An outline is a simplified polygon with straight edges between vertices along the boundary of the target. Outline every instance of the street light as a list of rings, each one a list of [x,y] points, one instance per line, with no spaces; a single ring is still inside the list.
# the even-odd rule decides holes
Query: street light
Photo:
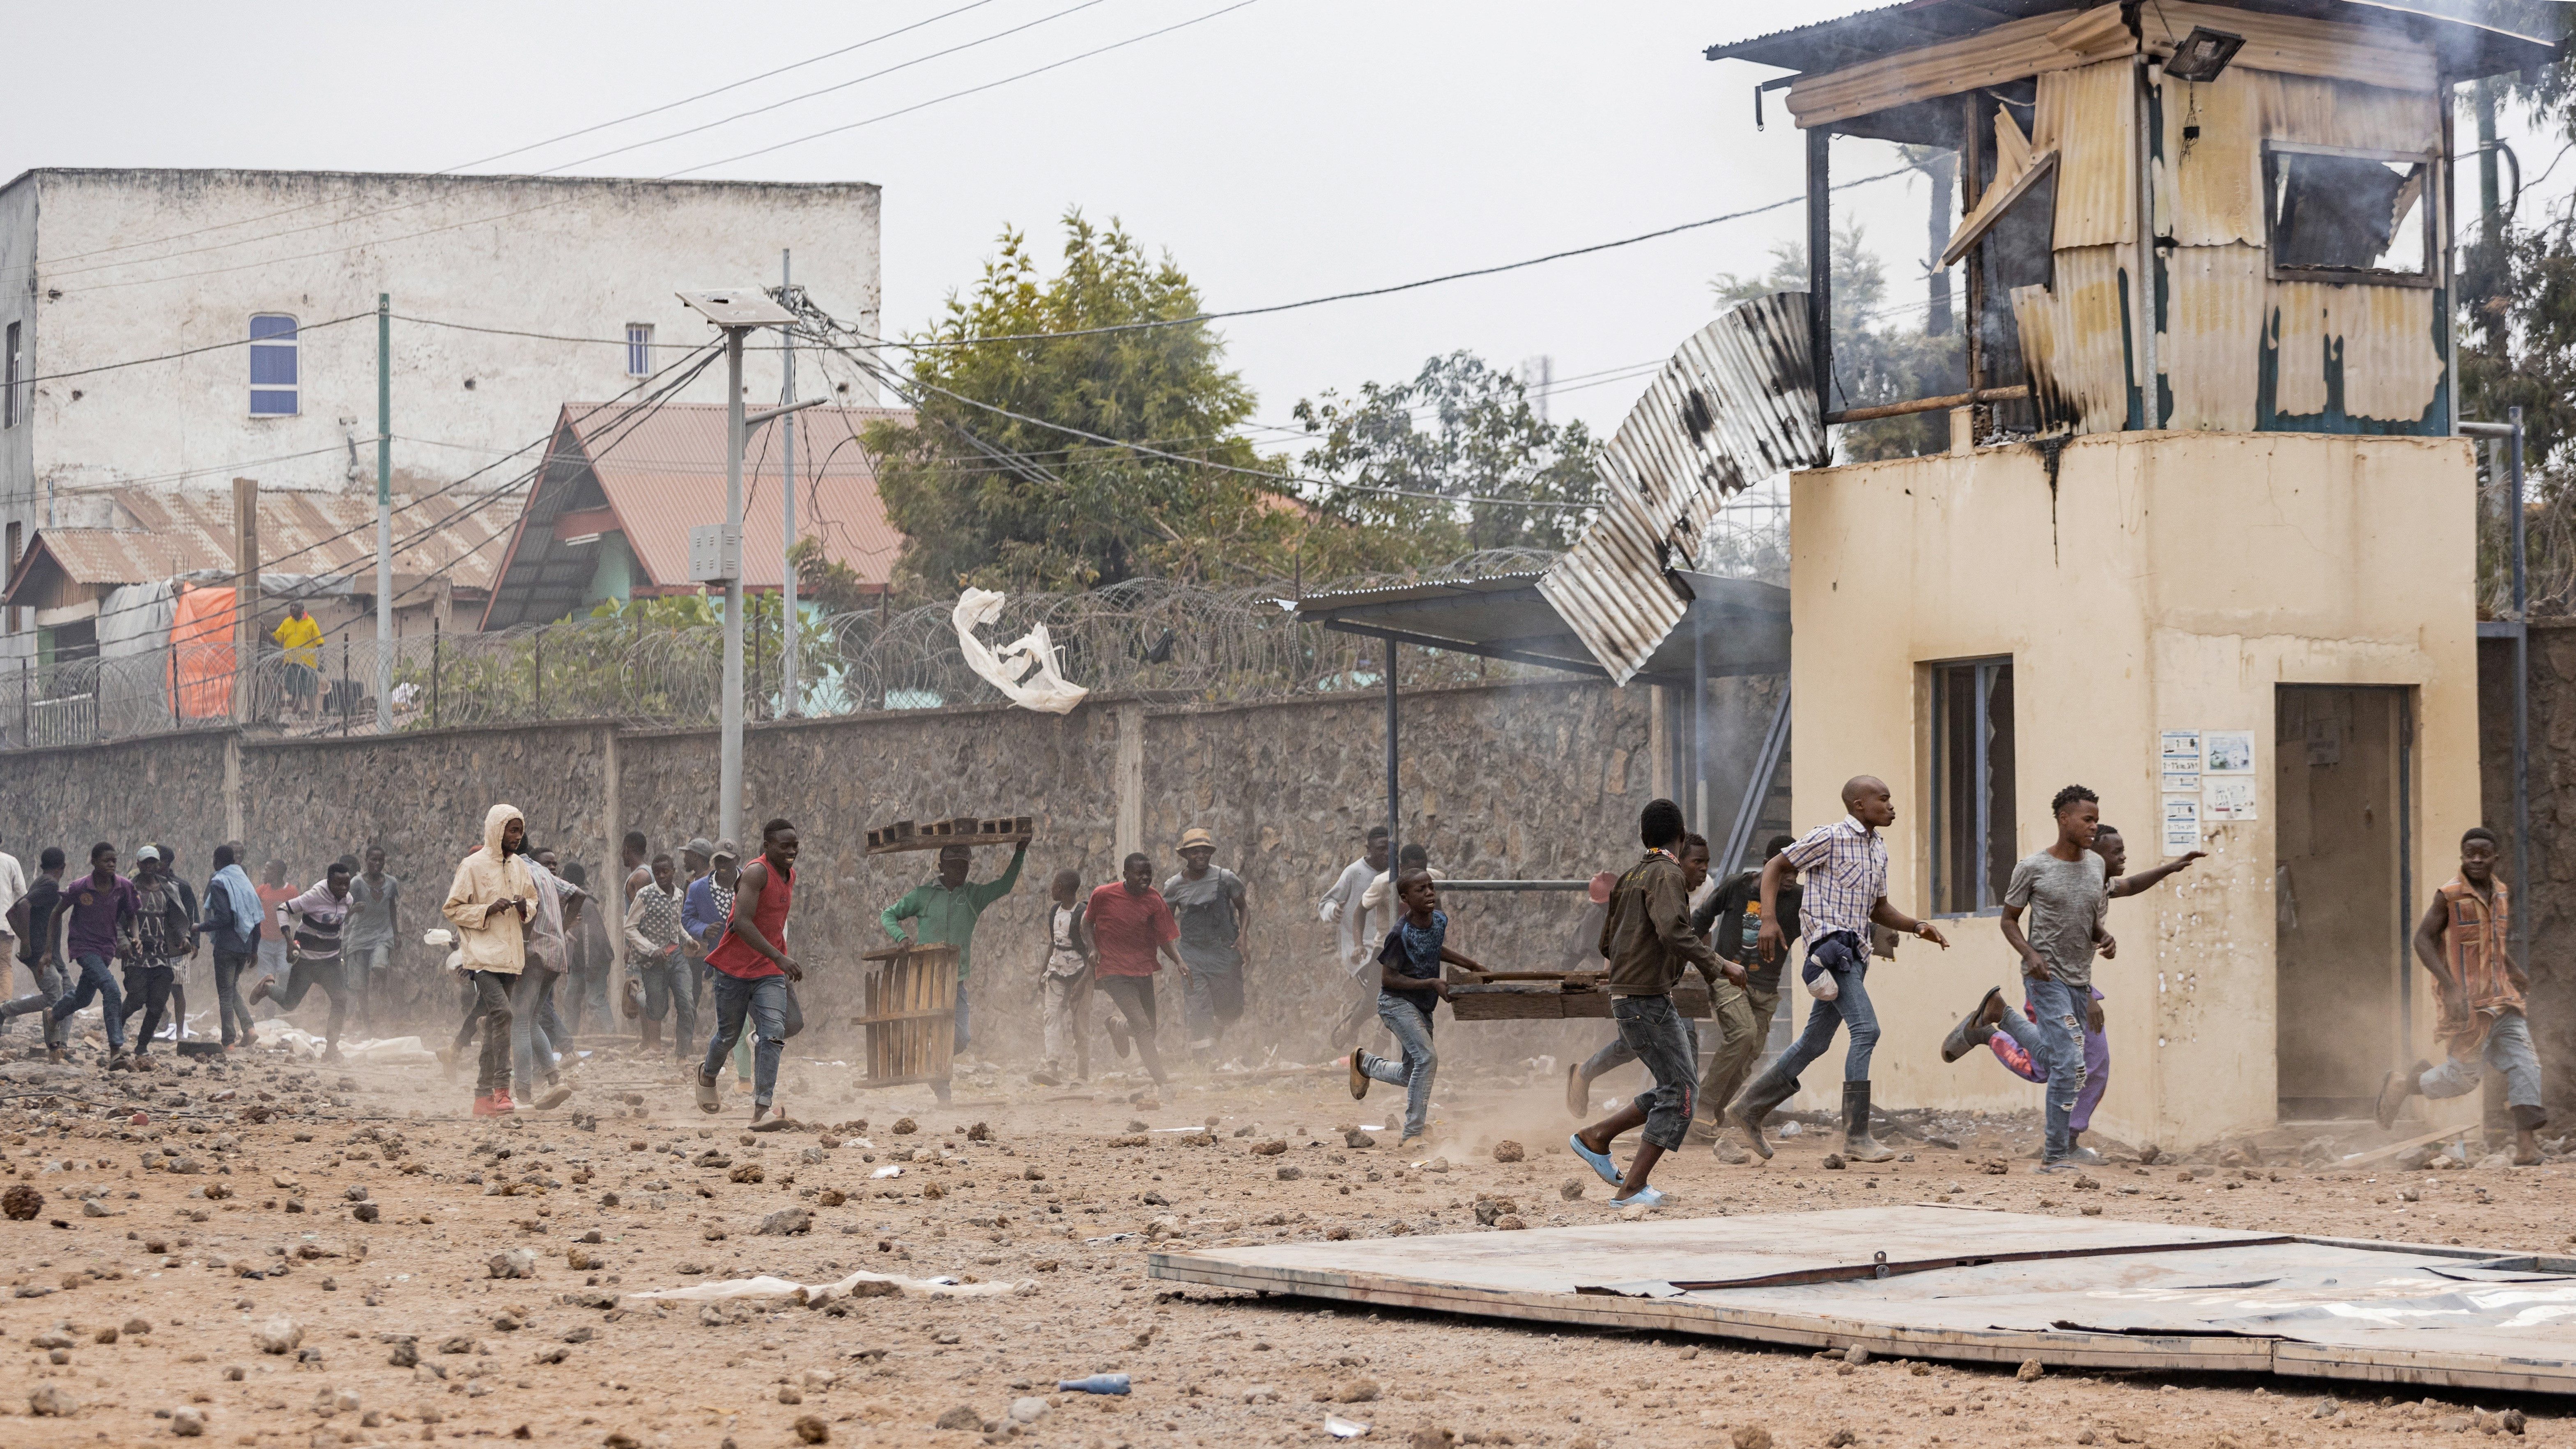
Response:
[[[743,354],[745,334],[761,327],[793,325],[796,315],[756,288],[677,293],[682,303],[724,331],[728,375],[727,504],[724,524],[691,528],[691,580],[725,583],[722,683],[718,708],[721,733],[719,836],[740,840],[743,758],[743,637],[744,601],[740,567],[743,508],[742,470],[748,419],[743,405]],[[784,410],[772,410],[758,416],[763,421]]]

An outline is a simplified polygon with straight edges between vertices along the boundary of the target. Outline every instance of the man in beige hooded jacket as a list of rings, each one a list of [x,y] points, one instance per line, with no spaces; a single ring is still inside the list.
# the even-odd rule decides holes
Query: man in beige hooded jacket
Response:
[[[461,860],[441,910],[460,936],[458,969],[474,989],[482,1040],[473,1113],[478,1116],[504,1115],[515,1109],[509,1094],[511,1066],[511,990],[525,967],[525,931],[537,907],[536,888],[524,857],[526,827],[520,811],[508,804],[495,804],[486,815],[482,846]]]

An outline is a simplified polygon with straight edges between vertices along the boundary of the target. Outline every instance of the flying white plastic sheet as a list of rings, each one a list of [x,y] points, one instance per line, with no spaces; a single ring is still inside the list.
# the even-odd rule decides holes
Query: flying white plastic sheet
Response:
[[[970,587],[962,593],[952,616],[966,663],[1019,706],[1062,715],[1070,712],[1088,693],[1087,688],[1067,682],[1060,673],[1060,660],[1043,624],[1035,624],[1026,635],[996,650],[982,642],[975,631],[998,621],[1006,595]]]

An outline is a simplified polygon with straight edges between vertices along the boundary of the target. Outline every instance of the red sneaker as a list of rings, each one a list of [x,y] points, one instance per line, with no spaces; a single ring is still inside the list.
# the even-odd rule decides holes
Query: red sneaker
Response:
[[[490,1097],[491,1115],[508,1115],[516,1111],[516,1105],[506,1089],[496,1089]]]
[[[491,1096],[487,1093],[477,1093],[473,1099],[471,1113],[474,1117],[485,1117],[494,1115]]]

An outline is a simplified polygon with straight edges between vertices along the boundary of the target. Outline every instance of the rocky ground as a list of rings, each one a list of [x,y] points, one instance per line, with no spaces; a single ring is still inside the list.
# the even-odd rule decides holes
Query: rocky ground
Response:
[[[1151,1246],[1497,1230],[1616,1219],[1603,1188],[1563,1148],[1569,1123],[1552,1077],[1456,1073],[1444,1086],[1430,1150],[1396,1157],[1388,1089],[1352,1103],[1338,1068],[1184,1076],[1162,1090],[1119,1074],[1057,1090],[989,1069],[963,1078],[948,1108],[919,1088],[853,1093],[833,1063],[793,1062],[783,1099],[801,1130],[752,1135],[741,1097],[702,1117],[668,1064],[589,1041],[571,1104],[493,1125],[464,1115],[468,1092],[432,1067],[320,1066],[270,1051],[134,1076],[20,1060],[0,1064],[0,1135],[12,1213],[0,1226],[10,1352],[0,1394],[0,1446],[202,1439],[231,1444],[335,1445],[496,1438],[608,1446],[965,1445],[992,1439],[1065,1446],[1330,1442],[1327,1417],[1370,1426],[1369,1441],[1417,1444],[1826,1446],[1966,1443],[2255,1446],[2382,1441],[2450,1431],[2576,1440],[2557,1401],[2303,1385],[1865,1362],[1676,1337],[1560,1331],[1163,1285],[1142,1272]],[[2027,1172],[2028,1119],[1903,1116],[1889,1126],[1908,1161],[1835,1171],[1813,1126],[1764,1166],[1724,1166],[1698,1145],[1666,1160],[1667,1216],[1945,1199],[2007,1209],[2557,1251],[2570,1242],[2567,1167],[2336,1165],[2377,1137],[2290,1132],[2177,1163],[2114,1145],[2092,1192]],[[767,1274],[810,1285],[874,1273],[824,1300],[657,1301],[633,1295]],[[1126,1397],[1057,1392],[1059,1378],[1128,1373]]]

